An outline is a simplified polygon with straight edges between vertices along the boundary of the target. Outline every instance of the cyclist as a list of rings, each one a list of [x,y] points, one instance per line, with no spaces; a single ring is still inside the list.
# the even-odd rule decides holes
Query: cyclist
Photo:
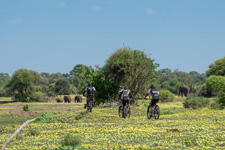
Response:
[[[83,96],[85,96],[85,92],[87,92],[87,108],[89,111],[89,101],[92,100],[94,105],[94,94],[98,93],[97,92],[95,88],[96,87],[93,87],[91,83],[88,83],[88,85],[85,89],[83,93]]]
[[[153,111],[153,107],[159,100],[159,92],[156,88],[155,84],[153,84],[155,83],[151,84],[150,88],[147,93],[144,99],[148,100],[147,99],[146,97],[150,94],[152,95],[151,104],[150,102],[151,110],[151,115],[150,115],[152,118],[153,114],[152,116]]]
[[[118,94],[116,96],[116,100],[118,100],[118,96],[120,101],[119,102],[121,105],[122,101],[122,95],[124,88],[124,86],[120,86],[120,88]]]
[[[130,100],[129,96],[131,96],[134,103],[134,98],[131,92],[128,88],[128,86],[124,86],[124,89],[121,96],[123,105],[123,111],[124,109],[124,105],[125,107],[126,103],[128,103],[129,109],[130,111]]]

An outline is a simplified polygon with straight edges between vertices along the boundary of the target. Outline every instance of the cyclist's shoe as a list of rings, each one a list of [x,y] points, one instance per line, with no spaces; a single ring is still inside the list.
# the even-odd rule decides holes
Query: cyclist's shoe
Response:
[[[153,114],[150,114],[150,117],[153,117]]]

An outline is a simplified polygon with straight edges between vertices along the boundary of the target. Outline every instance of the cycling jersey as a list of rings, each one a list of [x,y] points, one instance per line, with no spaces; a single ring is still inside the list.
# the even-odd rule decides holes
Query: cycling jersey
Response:
[[[159,91],[156,89],[149,89],[148,94],[150,94],[151,92],[152,98],[153,100],[158,99],[159,99]]]

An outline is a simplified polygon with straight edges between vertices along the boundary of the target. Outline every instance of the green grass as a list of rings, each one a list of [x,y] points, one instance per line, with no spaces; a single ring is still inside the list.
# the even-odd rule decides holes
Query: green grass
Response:
[[[78,135],[80,136],[81,142],[79,146],[76,146],[77,149],[183,149],[224,149],[225,143],[224,127],[225,121],[225,110],[212,110],[207,108],[195,109],[184,109],[182,102],[168,103],[159,103],[161,111],[161,115],[159,120],[151,119],[147,119],[146,115],[148,103],[145,101],[139,101],[140,106],[131,106],[131,118],[128,119],[118,118],[118,107],[98,107],[94,108],[92,114],[83,109],[83,105],[73,105],[67,110],[63,112],[57,112],[60,107],[56,109],[54,107],[53,112],[47,112],[39,114],[36,114],[40,119],[28,125],[20,134],[17,139],[13,140],[8,147],[10,149],[60,149],[69,148],[69,146],[61,143],[66,136],[70,133],[71,137]],[[12,123],[0,129],[1,136],[0,139],[0,144],[3,144],[11,134],[13,132],[19,127],[19,124]],[[31,110],[26,113],[31,113],[31,116],[24,117],[23,119],[28,119],[28,117],[35,117]],[[53,108],[47,102],[46,105],[42,104],[44,108]],[[0,115],[8,116],[4,111]],[[57,107],[64,105],[55,103]],[[3,104],[11,107],[12,104]],[[34,107],[40,108],[40,104]],[[16,115],[12,111],[11,116]]]

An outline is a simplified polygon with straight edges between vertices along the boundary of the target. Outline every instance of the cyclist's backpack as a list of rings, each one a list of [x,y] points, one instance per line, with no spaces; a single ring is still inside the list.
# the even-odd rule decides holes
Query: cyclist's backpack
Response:
[[[90,87],[87,87],[87,95],[92,96],[94,91],[94,88],[92,86],[88,86]]]
[[[123,92],[122,96],[123,100],[129,100],[129,96],[130,92],[127,88],[126,90],[123,90]]]
[[[152,98],[153,99],[159,99],[159,91],[155,89],[153,89],[151,90]]]

